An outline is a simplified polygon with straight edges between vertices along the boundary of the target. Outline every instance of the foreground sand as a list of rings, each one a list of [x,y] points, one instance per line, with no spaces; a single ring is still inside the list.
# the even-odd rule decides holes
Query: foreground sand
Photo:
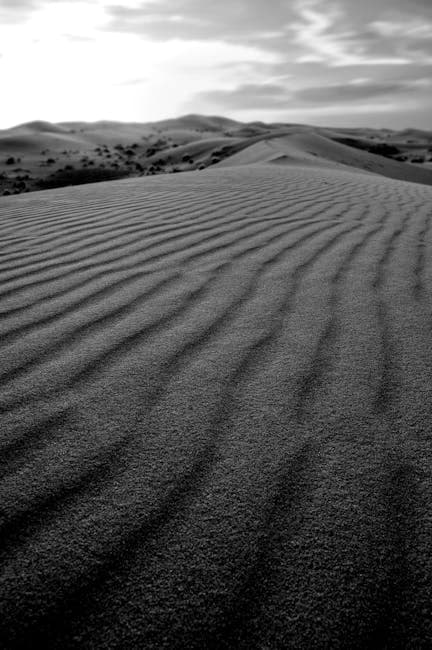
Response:
[[[2,647],[89,648],[424,648],[432,646],[432,559],[430,548],[432,529],[432,380],[431,327],[432,293],[432,188],[359,172],[310,167],[261,164],[178,175],[128,180],[2,199],[0,210],[0,277],[1,577],[0,635]]]

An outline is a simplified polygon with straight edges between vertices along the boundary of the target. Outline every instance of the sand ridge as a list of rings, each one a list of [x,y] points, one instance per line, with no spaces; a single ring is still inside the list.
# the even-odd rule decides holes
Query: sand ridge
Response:
[[[1,560],[0,637],[4,648],[29,647],[39,641],[48,648],[301,648],[428,647],[432,640],[430,535],[431,529],[430,437],[432,396],[430,338],[432,259],[432,188],[368,173],[297,164],[287,166],[258,163],[171,176],[134,179],[4,198],[0,210],[0,444]]]

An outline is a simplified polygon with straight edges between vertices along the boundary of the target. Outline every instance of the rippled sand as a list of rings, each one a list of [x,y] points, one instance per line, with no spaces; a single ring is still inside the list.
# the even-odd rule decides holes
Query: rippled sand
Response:
[[[432,646],[432,488],[431,473],[432,451],[432,187],[321,166],[254,164],[194,173],[136,179],[6,198],[0,204],[0,491],[1,630],[2,648],[93,648],[283,649],[288,648],[426,648]]]

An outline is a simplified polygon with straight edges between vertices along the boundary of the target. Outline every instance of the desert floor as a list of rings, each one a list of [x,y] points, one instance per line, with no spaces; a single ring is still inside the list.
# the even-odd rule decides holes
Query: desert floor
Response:
[[[384,177],[363,169],[290,158],[282,152],[266,158],[262,149],[231,166],[227,160],[205,171],[129,179],[0,198],[0,426],[1,430],[0,635],[2,648],[96,648],[189,649],[430,648],[432,644],[432,477],[432,186]]]

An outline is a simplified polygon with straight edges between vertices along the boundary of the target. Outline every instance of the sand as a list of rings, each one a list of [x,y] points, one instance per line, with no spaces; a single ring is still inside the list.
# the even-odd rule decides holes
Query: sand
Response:
[[[432,188],[352,168],[299,161],[286,164],[257,162],[188,173],[132,179],[2,198],[0,205],[0,293],[1,563],[0,636],[2,648],[144,648],[148,649],[425,648],[432,646],[432,561],[430,545],[432,531],[431,432]]]
[[[258,162],[273,162],[277,164],[295,164],[353,169],[379,174],[395,179],[432,185],[432,132],[412,129],[398,132],[385,129],[339,129],[300,125],[256,122],[244,123],[216,116],[193,115],[147,123],[126,123],[109,121],[54,123],[35,121],[0,131],[0,196],[62,187],[106,180],[199,170],[215,166],[236,166]]]

